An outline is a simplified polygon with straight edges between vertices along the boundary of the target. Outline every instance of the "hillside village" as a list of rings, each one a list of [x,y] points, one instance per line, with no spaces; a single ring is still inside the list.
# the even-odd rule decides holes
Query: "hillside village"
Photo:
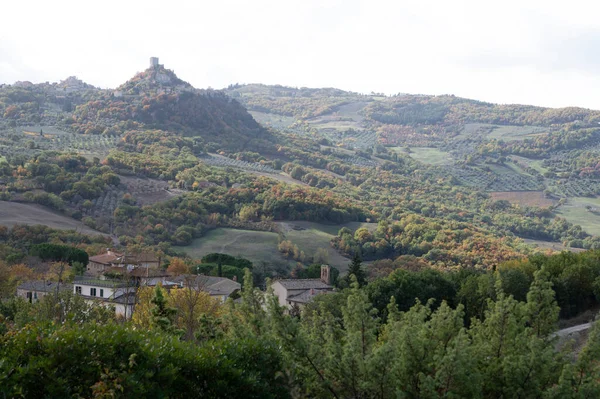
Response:
[[[88,303],[114,308],[115,314],[118,318],[130,319],[133,315],[138,297],[137,290],[141,287],[160,287],[167,290],[184,288],[206,293],[220,303],[224,303],[230,298],[238,298],[241,286],[235,275],[232,279],[216,276],[182,274],[169,272],[161,267],[161,259],[150,252],[133,255],[128,255],[107,249],[106,253],[90,257],[83,275],[74,276],[73,281],[32,280],[21,283],[16,289],[16,296],[32,303],[42,300],[46,295],[56,295],[63,290],[81,296]],[[282,306],[297,312],[317,295],[332,292],[333,288],[330,279],[330,266],[322,265],[320,279],[277,279],[273,281],[271,288]]]

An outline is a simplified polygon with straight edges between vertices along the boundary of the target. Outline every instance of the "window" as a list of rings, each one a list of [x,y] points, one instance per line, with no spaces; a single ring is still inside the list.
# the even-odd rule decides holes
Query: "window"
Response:
[[[82,291],[82,287],[80,286],[76,286],[75,289],[76,294],[77,294],[81,295]]]
[[[95,288],[90,288],[90,296],[96,296],[97,294],[97,289]]]
[[[104,297],[104,290],[102,289],[100,289],[100,297]]]
[[[37,292],[34,292],[33,297],[33,299],[37,300],[38,298]]]
[[[32,292],[28,292],[26,293],[26,297],[30,303],[31,301],[32,303]]]

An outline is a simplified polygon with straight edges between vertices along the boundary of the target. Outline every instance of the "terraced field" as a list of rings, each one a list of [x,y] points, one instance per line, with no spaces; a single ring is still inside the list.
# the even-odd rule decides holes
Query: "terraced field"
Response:
[[[469,123],[464,126],[462,133],[461,131],[459,138],[472,138],[477,137],[491,139],[495,139],[507,141],[522,140],[535,137],[537,135],[548,133],[548,128],[537,126],[498,125],[483,123]]]
[[[247,162],[245,161],[232,159],[221,155],[214,154],[210,154],[206,156],[199,159],[208,165],[220,167],[229,167],[251,171],[255,171],[265,173],[278,174],[278,171],[269,166],[258,163]]]
[[[452,168],[450,172],[461,184],[479,189],[483,191],[540,191],[545,189],[544,184],[532,176],[525,174],[518,173],[513,168],[505,166],[493,165],[488,167],[490,170],[485,170],[479,167],[461,167]]]
[[[93,235],[105,235],[88,227],[79,221],[55,212],[41,206],[32,204],[25,204],[13,202],[0,201],[0,225],[7,226],[13,226],[18,224],[33,225],[44,225],[55,229],[64,230],[75,230],[81,233]]]

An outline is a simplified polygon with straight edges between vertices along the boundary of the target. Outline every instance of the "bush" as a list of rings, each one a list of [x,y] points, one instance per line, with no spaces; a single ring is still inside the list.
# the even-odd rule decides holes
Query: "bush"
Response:
[[[242,391],[245,398],[285,398],[289,396],[282,374],[281,358],[275,346],[271,343],[254,340],[212,341],[209,346],[199,348],[171,337],[154,332],[143,332],[119,325],[85,324],[71,327],[66,326],[54,331],[52,327],[29,326],[13,334],[8,334],[0,338],[0,392],[5,397],[160,397],[180,398],[201,397],[237,398]]]

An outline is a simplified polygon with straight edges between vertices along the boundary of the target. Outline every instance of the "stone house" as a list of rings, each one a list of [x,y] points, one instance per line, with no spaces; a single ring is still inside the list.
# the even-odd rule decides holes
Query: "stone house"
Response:
[[[275,296],[278,298],[279,305],[286,307],[290,309],[295,306],[302,307],[313,299],[317,295],[333,292],[333,288],[330,284],[330,274],[331,268],[327,265],[321,265],[321,279],[279,279],[272,282],[271,287]]]
[[[34,281],[28,281],[21,284],[17,287],[17,296],[26,299],[29,303],[34,303],[42,299],[46,295],[55,293],[57,289],[57,286],[60,291],[66,290],[68,291],[72,290],[72,285],[67,283],[60,283],[59,287],[57,282],[38,280]]]
[[[108,248],[106,253],[90,257],[87,268],[88,273],[94,275],[99,276],[115,267],[120,268],[126,268],[130,270],[140,267],[148,269],[159,269],[161,259],[152,253],[142,253],[134,255],[127,255],[115,252],[109,249]]]

